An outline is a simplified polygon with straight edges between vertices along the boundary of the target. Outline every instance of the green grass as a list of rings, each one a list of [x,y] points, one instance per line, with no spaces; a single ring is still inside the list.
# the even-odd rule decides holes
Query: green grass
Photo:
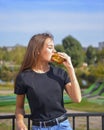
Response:
[[[0,84],[0,90],[7,90],[5,91],[9,90],[13,90],[14,86],[13,83],[7,82],[4,84]]]
[[[95,86],[96,84],[97,83],[93,83],[91,86],[84,91],[84,94],[89,94]]]
[[[8,106],[0,106],[0,113],[13,113],[15,112],[15,105],[12,105]],[[6,114],[4,114],[4,115],[5,115]]]
[[[82,103],[72,103],[74,102],[67,103],[65,104],[65,108],[71,110],[81,111],[92,112],[104,112],[104,103],[103,105],[91,102],[90,102],[86,99],[84,99],[80,102]],[[5,106],[1,105],[0,108],[0,113],[9,113],[7,112],[12,113],[16,112],[15,111],[15,104],[12,104],[12,103],[8,105],[3,105]],[[25,107],[26,113],[29,113],[30,112],[29,107],[27,103],[25,103]]]
[[[100,100],[99,98],[97,103],[97,100],[92,101],[94,100],[91,99],[91,100],[84,98],[82,99],[81,103],[73,103],[65,93],[64,99],[65,107],[66,108],[70,110],[82,111],[91,112],[104,112],[104,103],[102,104],[99,103],[102,99],[102,103],[103,101],[102,97]],[[13,94],[5,94],[7,95],[3,95],[1,96],[0,94],[0,113],[14,113],[15,111],[16,100],[16,96]],[[30,111],[27,101],[26,99],[25,106],[26,113],[29,113]]]
[[[11,130],[13,128],[11,126],[6,124],[7,123],[0,123],[0,130]]]
[[[74,102],[67,104],[65,104],[65,106],[67,109],[80,111],[93,112],[104,112],[104,104],[102,105],[103,104],[99,104],[91,102],[90,102],[86,99],[81,99],[83,100],[79,103],[72,103]]]
[[[6,106],[15,105],[16,103],[16,96],[14,95],[10,95],[8,96],[0,96],[0,108],[2,106]]]

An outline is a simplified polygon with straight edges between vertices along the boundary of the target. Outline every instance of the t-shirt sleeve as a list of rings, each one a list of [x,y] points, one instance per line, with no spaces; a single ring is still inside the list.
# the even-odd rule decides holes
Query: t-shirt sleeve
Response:
[[[16,79],[14,91],[15,94],[19,94],[20,95],[25,94],[27,89],[26,90],[26,86],[24,82],[22,74],[19,74]]]
[[[64,83],[65,85],[70,82],[70,79],[66,71],[65,70],[64,77]]]

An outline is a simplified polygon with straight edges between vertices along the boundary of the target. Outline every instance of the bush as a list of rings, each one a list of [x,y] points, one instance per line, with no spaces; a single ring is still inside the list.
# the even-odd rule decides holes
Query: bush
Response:
[[[15,76],[17,73],[18,69],[16,68],[11,67],[13,68],[10,67],[12,66],[8,66],[4,65],[5,66],[1,66],[0,71],[0,80],[3,81],[9,81],[9,82],[13,81]]]

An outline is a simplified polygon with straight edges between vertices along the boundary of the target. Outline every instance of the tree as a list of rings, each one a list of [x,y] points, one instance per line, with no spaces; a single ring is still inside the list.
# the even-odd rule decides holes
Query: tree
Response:
[[[19,45],[17,46],[11,51],[10,55],[11,59],[14,63],[19,65],[19,63],[20,65],[23,59],[24,53],[25,55],[26,47],[20,46]]]
[[[98,62],[103,64],[104,66],[104,49],[100,50],[98,50],[97,53],[97,64]]]
[[[96,49],[94,47],[90,46],[87,48],[86,55],[86,62],[89,64],[94,64],[96,61],[97,55],[96,57],[97,54]]]
[[[2,48],[0,48],[0,60],[3,60],[4,52]]]
[[[83,49],[79,41],[77,40],[73,37],[69,35],[70,36],[65,37],[62,41],[63,46],[66,53],[70,56],[71,56],[72,62],[74,66],[77,66],[82,64],[84,60],[84,56],[85,57]]]
[[[5,61],[9,61],[9,53],[6,47],[2,47],[4,48],[0,48],[0,60]]]
[[[57,52],[64,52],[65,51],[63,45],[59,44],[55,45],[55,48]]]

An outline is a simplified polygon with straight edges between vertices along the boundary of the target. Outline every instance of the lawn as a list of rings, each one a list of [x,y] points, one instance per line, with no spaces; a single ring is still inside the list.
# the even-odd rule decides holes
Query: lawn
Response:
[[[89,102],[87,99],[83,98],[81,102],[82,103],[76,103],[70,102],[72,103],[65,104],[65,108],[72,110],[82,111],[87,112],[104,112],[104,104],[100,104],[93,102]]]
[[[100,104],[96,102],[97,103],[93,102],[92,102],[85,98],[82,99],[81,103],[75,103],[70,100],[67,99],[69,99],[68,96],[65,95],[64,97],[65,107],[66,108],[70,110],[82,111],[91,112],[104,112],[104,104]],[[14,113],[15,109],[15,105],[16,97],[14,94],[8,94],[10,95],[0,96],[0,113]],[[25,108],[27,114],[29,111],[29,107],[26,99],[25,104]]]

